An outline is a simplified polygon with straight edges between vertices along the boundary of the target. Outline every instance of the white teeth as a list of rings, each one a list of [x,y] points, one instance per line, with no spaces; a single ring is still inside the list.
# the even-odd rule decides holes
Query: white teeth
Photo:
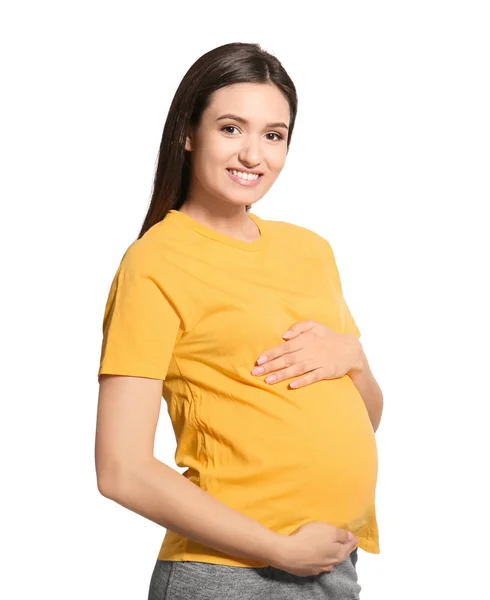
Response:
[[[243,172],[230,169],[229,171],[235,175],[243,179],[250,180],[256,179],[260,176],[257,174],[253,174],[245,173]]]

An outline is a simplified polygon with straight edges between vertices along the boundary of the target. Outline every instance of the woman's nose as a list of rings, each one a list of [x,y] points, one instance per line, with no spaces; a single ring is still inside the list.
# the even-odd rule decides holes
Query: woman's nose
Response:
[[[242,163],[246,164],[248,168],[252,169],[257,167],[262,161],[262,155],[259,140],[254,140],[249,138],[250,139],[246,140],[245,139],[239,154],[239,157]]]

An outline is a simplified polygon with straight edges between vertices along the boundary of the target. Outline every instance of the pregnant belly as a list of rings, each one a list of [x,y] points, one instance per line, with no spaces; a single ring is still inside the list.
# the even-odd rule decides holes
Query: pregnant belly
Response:
[[[319,382],[319,386],[310,386],[298,400],[301,405],[295,430],[294,443],[303,462],[298,463],[294,478],[299,510],[310,510],[307,516],[330,522],[340,526],[360,520],[369,512],[375,491],[378,465],[376,442],[373,429],[363,400],[350,378],[346,376],[338,379]]]
[[[277,383],[273,391],[256,389],[254,394],[242,399],[207,397],[205,406],[213,409],[200,416],[209,415],[204,424],[205,453],[209,459],[206,465],[198,464],[199,478],[202,486],[221,500],[273,528],[284,533],[295,528],[300,521],[323,520],[340,526],[361,519],[369,510],[374,497],[377,475],[377,451],[374,433],[362,398],[349,377],[322,381],[294,390],[287,389],[289,381]]]

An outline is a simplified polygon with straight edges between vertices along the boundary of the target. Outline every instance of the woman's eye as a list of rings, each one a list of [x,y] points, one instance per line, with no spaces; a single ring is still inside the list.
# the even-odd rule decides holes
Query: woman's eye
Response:
[[[271,132],[265,135],[270,135],[277,136],[276,139],[270,140],[273,141],[278,141],[283,139],[283,136],[280,134],[275,132]],[[230,126],[226,126],[222,127],[221,131],[232,129],[237,129],[237,127],[232,125],[228,125]],[[227,133],[233,133],[228,131],[227,131]]]
[[[228,126],[224,126],[222,129],[222,131],[228,129],[238,129],[234,126],[230,126],[232,125]]]
[[[280,134],[275,132],[271,132],[268,134],[266,135],[273,135],[277,136],[277,140],[272,140],[274,141],[278,141],[283,139],[283,136]]]

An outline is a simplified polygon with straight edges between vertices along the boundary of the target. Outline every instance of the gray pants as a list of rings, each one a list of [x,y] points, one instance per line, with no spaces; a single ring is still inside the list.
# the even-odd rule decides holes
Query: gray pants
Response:
[[[335,571],[309,576],[297,576],[271,566],[257,568],[232,566],[192,561],[156,561],[151,579],[148,600],[358,600],[361,587],[358,583],[356,568],[358,549],[356,548],[346,560],[336,566]]]

